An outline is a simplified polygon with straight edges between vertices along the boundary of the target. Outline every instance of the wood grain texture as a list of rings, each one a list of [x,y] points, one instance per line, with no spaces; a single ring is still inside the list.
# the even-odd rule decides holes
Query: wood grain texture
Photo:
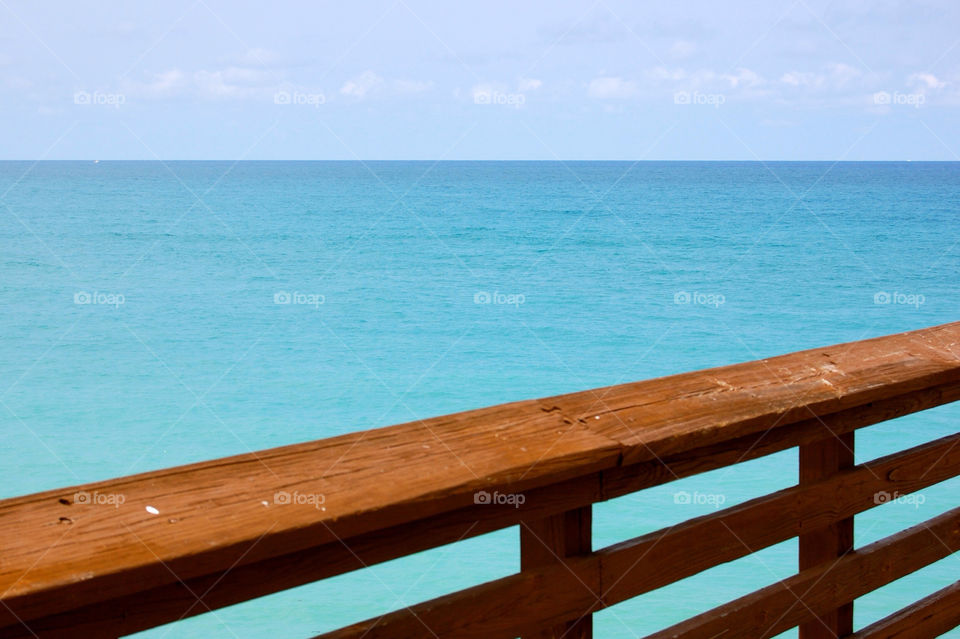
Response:
[[[936,592],[885,618],[849,636],[849,639],[926,639],[939,636],[960,625],[960,580],[948,587]]]
[[[590,504],[600,499],[600,475],[569,480],[523,493],[528,500],[521,511],[512,505],[480,504],[438,515],[409,524],[400,525],[251,564],[243,564],[217,574],[188,580],[30,621],[28,627],[0,628],[0,639],[11,637],[33,637],[32,632],[44,637],[113,637],[132,633],[185,617],[191,616],[393,559],[517,524],[521,517],[540,519],[561,513],[569,508],[569,503]]]
[[[799,478],[801,486],[821,481],[854,466],[854,432],[825,438],[821,441],[799,446]],[[854,547],[854,517],[849,517],[799,536],[799,570],[803,571],[825,562],[833,562],[851,552]],[[853,633],[853,604],[852,600],[799,626],[799,639],[834,639]],[[832,573],[827,573],[824,582],[817,584],[816,588],[829,588]]]
[[[520,533],[521,571],[535,570],[543,566],[565,562],[570,558],[585,555],[591,551],[592,537],[592,510],[589,505],[542,519],[521,522]],[[593,639],[592,612],[596,606],[591,606],[586,609],[580,618],[551,626],[535,633],[526,634],[523,639]],[[592,591],[599,591],[600,583],[593,585]],[[598,596],[596,603],[601,603]]]
[[[0,592],[5,592],[0,610],[0,627],[15,620],[10,610],[25,621],[250,564],[474,505],[475,493],[495,487],[504,492],[522,492],[614,466],[619,458],[619,446],[599,435],[563,423],[561,417],[527,404],[500,407],[480,421],[460,414],[422,423],[358,433],[312,443],[0,502]],[[79,491],[87,495],[123,495],[125,502],[119,506],[75,503]],[[281,491],[290,503],[277,503]]]
[[[650,461],[621,466],[603,472],[603,491],[605,499],[617,497],[682,478],[747,461],[795,447],[816,442],[885,421],[952,402],[960,400],[960,383],[951,383],[870,403],[864,406],[846,410],[765,431]]]
[[[784,355],[763,360],[580,393],[553,400],[553,404],[575,420],[625,445],[625,463],[652,459],[789,424],[956,380],[954,369],[960,349],[960,324],[954,323],[928,329]]]
[[[509,638],[557,620],[576,619],[597,605],[598,597],[607,607],[809,531],[816,531],[878,505],[877,492],[906,494],[960,474],[960,433],[844,471],[820,482],[791,488],[611,546],[571,561],[564,566],[547,565],[452,594],[321,636],[327,639],[392,639],[415,635],[424,624],[439,636]],[[490,618],[470,610],[480,601],[499,612]],[[544,591],[528,591],[533,584],[558,584]],[[602,579],[598,588],[587,578]]]
[[[725,639],[768,639],[827,612],[849,600],[863,595],[960,550],[960,507],[925,522],[873,543],[834,562],[827,562],[801,572],[779,583],[760,590],[652,635],[647,639],[714,639],[721,636]],[[831,587],[821,587],[825,579]]]
[[[128,634],[184,617],[201,613],[459,540],[513,525],[525,519],[537,519],[688,476],[762,456],[883,421],[960,399],[960,384],[951,384],[873,403],[864,407],[850,409],[816,420],[806,420],[790,426],[669,457],[662,460],[617,467],[592,476],[570,480],[525,492],[527,499],[521,510],[511,506],[475,505],[415,521],[285,555],[235,567],[228,571],[191,579],[63,613],[32,620],[29,627],[48,636],[72,636],[71,629],[82,629],[84,636],[94,637]],[[32,636],[22,625],[19,632],[8,630],[11,636]]]
[[[690,473],[717,463],[734,463],[731,442],[755,441],[760,449],[772,452],[768,440],[785,444],[787,430],[805,422],[806,434],[794,429],[789,436],[811,436],[815,421],[898,398],[906,405],[937,399],[960,382],[960,322],[922,330],[693,373],[538,400],[524,401],[77,487],[0,501],[0,627],[113,604],[141,597],[143,609],[155,604],[169,612],[183,604],[183,583],[208,583],[246,567],[269,590],[313,575],[297,570],[297,580],[273,572],[301,553],[310,556],[317,575],[327,557],[342,570],[352,563],[334,550],[342,540],[364,538],[470,508],[477,491],[525,492],[600,473],[606,485],[666,482],[670,476],[615,475],[622,469],[678,458]],[[220,602],[257,595],[258,587],[224,577],[216,588]],[[123,505],[78,503],[75,495],[123,495]],[[714,451],[714,461],[689,457],[695,451]],[[276,501],[279,493],[295,496],[289,504]],[[438,534],[438,544],[451,539]]]

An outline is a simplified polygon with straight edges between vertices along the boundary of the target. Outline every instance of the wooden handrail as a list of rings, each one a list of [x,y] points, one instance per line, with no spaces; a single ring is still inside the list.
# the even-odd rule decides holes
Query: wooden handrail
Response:
[[[960,399],[960,322],[921,330],[653,380],[504,405],[249,454],[0,501],[0,637],[82,633],[88,636],[119,636],[492,530],[521,524],[522,567],[518,575],[475,588],[541,604],[499,618],[491,635],[590,636],[589,612],[657,586],[656,580],[628,569],[634,541],[592,553],[590,548],[589,509],[591,503],[799,445],[807,472],[789,498],[778,492],[753,504],[717,514],[745,518],[745,533],[768,545],[784,535],[810,539],[833,539],[835,559],[846,553],[852,515],[870,506],[865,491],[880,489],[861,467],[846,470],[855,429]],[[900,465],[882,485],[904,493],[960,473],[960,460],[943,440],[875,463]],[[850,589],[848,598],[800,615],[807,639],[823,624],[846,636],[843,608],[858,595]],[[696,549],[696,537],[683,537],[686,558],[665,584],[726,559],[721,548]],[[834,518],[827,519],[804,499],[844,482],[853,482]],[[450,631],[468,636],[484,625],[479,614],[466,614],[458,602],[462,622]],[[400,617],[387,616],[368,636],[390,636]],[[482,503],[484,494],[521,495],[524,503]],[[824,557],[810,553],[800,575],[818,568]],[[928,463],[934,468],[920,478],[901,469]],[[486,605],[464,594],[477,612]],[[760,513],[764,525],[748,525]]]
[[[557,616],[564,617],[568,608],[584,611],[598,603],[608,607],[726,562],[733,561],[809,531],[823,529],[877,505],[877,494],[908,494],[960,474],[960,433],[909,450],[899,452],[806,486],[796,486],[596,551],[563,565],[525,571],[324,635],[332,639],[373,639],[414,635],[424,622],[440,636],[511,637],[511,630],[524,624],[544,625]],[[484,608],[498,613],[476,619],[466,613],[482,600]],[[584,587],[590,577],[603,574],[603,585],[597,590]],[[546,594],[529,585],[537,581],[555,586]]]

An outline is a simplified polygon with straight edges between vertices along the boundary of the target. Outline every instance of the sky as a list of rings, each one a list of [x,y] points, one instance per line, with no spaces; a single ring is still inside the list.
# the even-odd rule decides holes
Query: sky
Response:
[[[469,2],[394,0],[245,3],[211,0],[145,2],[0,0],[0,159],[199,159],[646,160],[960,160],[960,4],[954,0],[804,0],[643,2],[614,0]]]

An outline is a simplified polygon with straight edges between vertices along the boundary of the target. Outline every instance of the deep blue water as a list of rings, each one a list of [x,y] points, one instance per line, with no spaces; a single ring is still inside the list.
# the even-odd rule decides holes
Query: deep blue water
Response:
[[[0,498],[499,403],[653,377],[958,320],[960,164],[956,163],[548,162],[104,162],[0,162]],[[284,636],[306,636],[518,570],[517,531],[512,529],[150,631],[152,637],[258,637],[274,633],[280,617]],[[795,453],[788,452],[615,500],[595,508],[595,547],[617,542],[709,511],[714,506],[675,504],[678,490],[722,497],[725,507],[796,482]],[[786,543],[597,614],[598,636],[640,636],[791,574],[795,569],[795,543]],[[950,406],[877,426],[857,436],[859,462],[951,433],[960,411]],[[857,518],[858,546],[954,507],[956,481],[923,491],[924,504],[891,503]],[[958,558],[949,558],[858,602],[857,624],[863,625],[955,580]]]

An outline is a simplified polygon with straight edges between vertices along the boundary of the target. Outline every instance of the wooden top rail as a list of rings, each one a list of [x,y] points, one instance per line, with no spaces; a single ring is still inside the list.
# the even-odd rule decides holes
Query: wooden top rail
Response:
[[[673,479],[850,432],[867,425],[960,399],[960,322],[926,329],[674,376],[536,400],[523,401],[317,441],[0,501],[0,637],[84,631],[87,636],[117,636],[493,530],[551,516]],[[523,571],[513,593],[520,599],[538,588],[572,600],[550,609],[549,621],[570,620],[571,605],[583,612],[576,586],[558,587],[570,578],[566,563]],[[791,499],[777,494],[763,498],[784,507],[784,530],[762,539],[775,544],[783,533],[801,534],[797,521],[827,517],[813,508],[801,517]],[[582,558],[583,585],[598,579],[606,552],[631,553],[635,540]],[[861,468],[795,490],[834,490],[838,481],[871,483]],[[480,492],[525,495],[523,505],[481,503]],[[649,586],[623,574],[623,599]],[[867,507],[861,490],[843,512],[847,517]],[[693,539],[677,529],[688,554]],[[946,478],[933,472],[928,483]],[[608,571],[621,564],[607,559]],[[952,453],[943,458],[960,464]]]
[[[441,637],[509,638],[515,636],[514,628],[538,627],[579,610],[579,615],[597,604],[609,606],[656,589],[728,561],[733,561],[813,529],[821,528],[876,506],[877,493],[904,495],[960,474],[960,433],[910,450],[884,457],[806,487],[796,486],[590,553],[562,565],[554,565],[502,578],[324,635],[328,639],[378,639],[416,635],[424,623]],[[929,544],[933,537],[924,539],[932,556],[947,552],[948,535],[942,544]],[[748,630],[740,636],[756,639],[763,629],[752,633],[744,622],[735,632],[725,628],[723,637]],[[702,617],[722,625],[730,614],[725,609],[724,616],[706,614]],[[550,584],[546,593],[534,587],[538,584]],[[716,627],[706,637],[721,636]],[[770,524],[762,528],[756,524],[763,519]],[[806,613],[803,605],[794,614]]]

